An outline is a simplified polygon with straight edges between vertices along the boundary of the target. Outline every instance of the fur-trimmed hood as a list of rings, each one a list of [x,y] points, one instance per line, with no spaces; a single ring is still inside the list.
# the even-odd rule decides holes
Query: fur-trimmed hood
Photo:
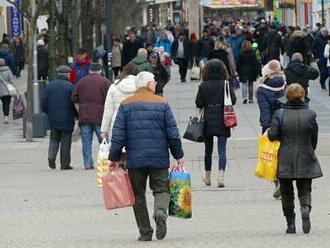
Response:
[[[281,72],[277,72],[264,77],[262,77],[258,80],[256,88],[258,90],[259,87],[264,88],[273,91],[280,91],[285,89],[286,83],[286,77],[284,73],[285,72],[279,71]]]

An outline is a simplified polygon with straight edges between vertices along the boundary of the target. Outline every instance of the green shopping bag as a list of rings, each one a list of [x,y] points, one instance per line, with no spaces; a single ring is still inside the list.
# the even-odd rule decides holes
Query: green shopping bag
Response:
[[[188,219],[192,217],[192,209],[191,178],[191,174],[185,171],[182,166],[178,165],[179,166],[174,166],[170,169],[169,178],[170,198],[169,211],[169,215],[171,216]]]

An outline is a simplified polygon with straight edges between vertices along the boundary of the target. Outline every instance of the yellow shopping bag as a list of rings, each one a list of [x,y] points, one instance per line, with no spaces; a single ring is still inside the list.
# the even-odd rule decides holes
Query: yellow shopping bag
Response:
[[[258,163],[256,167],[255,174],[255,176],[268,180],[273,181],[277,180],[276,179],[277,170],[278,162],[278,153],[280,146],[280,141],[270,141],[268,137],[266,136],[261,136],[260,138],[259,136],[258,158]]]

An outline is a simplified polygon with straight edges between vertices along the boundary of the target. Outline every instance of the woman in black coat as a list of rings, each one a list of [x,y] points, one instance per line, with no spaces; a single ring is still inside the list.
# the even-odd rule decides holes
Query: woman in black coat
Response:
[[[254,83],[256,80],[259,73],[260,75],[260,65],[257,59],[256,55],[251,46],[251,44],[249,41],[245,41],[242,48],[240,53],[239,56],[237,67],[240,81],[242,84],[242,90],[243,104],[246,104],[249,100],[249,103],[253,103],[253,99]]]
[[[153,73],[155,77],[155,81],[157,82],[156,89],[156,94],[162,96],[163,96],[163,89],[168,82],[169,80],[168,74],[165,68],[162,63],[161,63],[159,54],[156,52],[152,52],[149,57],[150,64],[152,69],[152,73]]]
[[[286,96],[288,100],[284,107],[284,110],[280,110],[275,113],[268,135],[270,140],[280,140],[281,144],[279,152],[279,157],[277,177],[279,178],[282,198],[282,208],[287,221],[287,233],[296,233],[295,221],[293,180],[297,181],[296,182],[301,209],[303,233],[309,233],[311,228],[310,218],[311,204],[312,179],[322,177],[321,167],[315,154],[315,150],[317,146],[318,134],[318,126],[316,120],[316,114],[307,107],[304,102],[305,98],[305,92],[302,86],[298,84],[291,84],[286,91]]]
[[[200,86],[195,102],[197,107],[204,110],[204,114],[205,128],[204,132],[205,136],[205,172],[203,180],[207,186],[211,185],[211,171],[212,163],[213,141],[215,135],[218,139],[219,167],[218,186],[220,187],[224,187],[224,175],[226,167],[226,150],[227,138],[231,136],[230,128],[225,127],[224,122],[224,94],[225,80],[229,79],[228,73],[224,64],[221,60],[213,59],[208,62],[204,68],[203,75],[202,74],[203,81]],[[236,97],[232,88],[230,88],[230,94],[233,105],[236,103]]]

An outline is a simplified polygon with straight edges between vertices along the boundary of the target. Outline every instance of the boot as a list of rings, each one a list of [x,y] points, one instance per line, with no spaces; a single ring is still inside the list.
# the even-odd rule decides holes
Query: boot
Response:
[[[286,233],[289,234],[294,234],[296,233],[295,218],[295,214],[287,216],[286,215],[287,224],[287,228]]]
[[[167,218],[167,214],[162,211],[158,211],[155,215],[154,217],[156,224],[156,236],[157,240],[163,240],[165,237],[167,233],[167,227],[166,222]]]
[[[211,184],[211,171],[206,171],[205,170],[204,175],[202,179],[206,186],[210,186]]]
[[[225,172],[226,171],[220,170],[218,176],[218,187],[225,187],[224,180]]]
[[[310,233],[311,228],[310,215],[310,208],[307,206],[301,208],[302,222],[302,228],[304,233],[306,234]]]
[[[4,118],[4,122],[5,124],[9,124],[10,123],[9,120],[8,116],[5,116]]]

